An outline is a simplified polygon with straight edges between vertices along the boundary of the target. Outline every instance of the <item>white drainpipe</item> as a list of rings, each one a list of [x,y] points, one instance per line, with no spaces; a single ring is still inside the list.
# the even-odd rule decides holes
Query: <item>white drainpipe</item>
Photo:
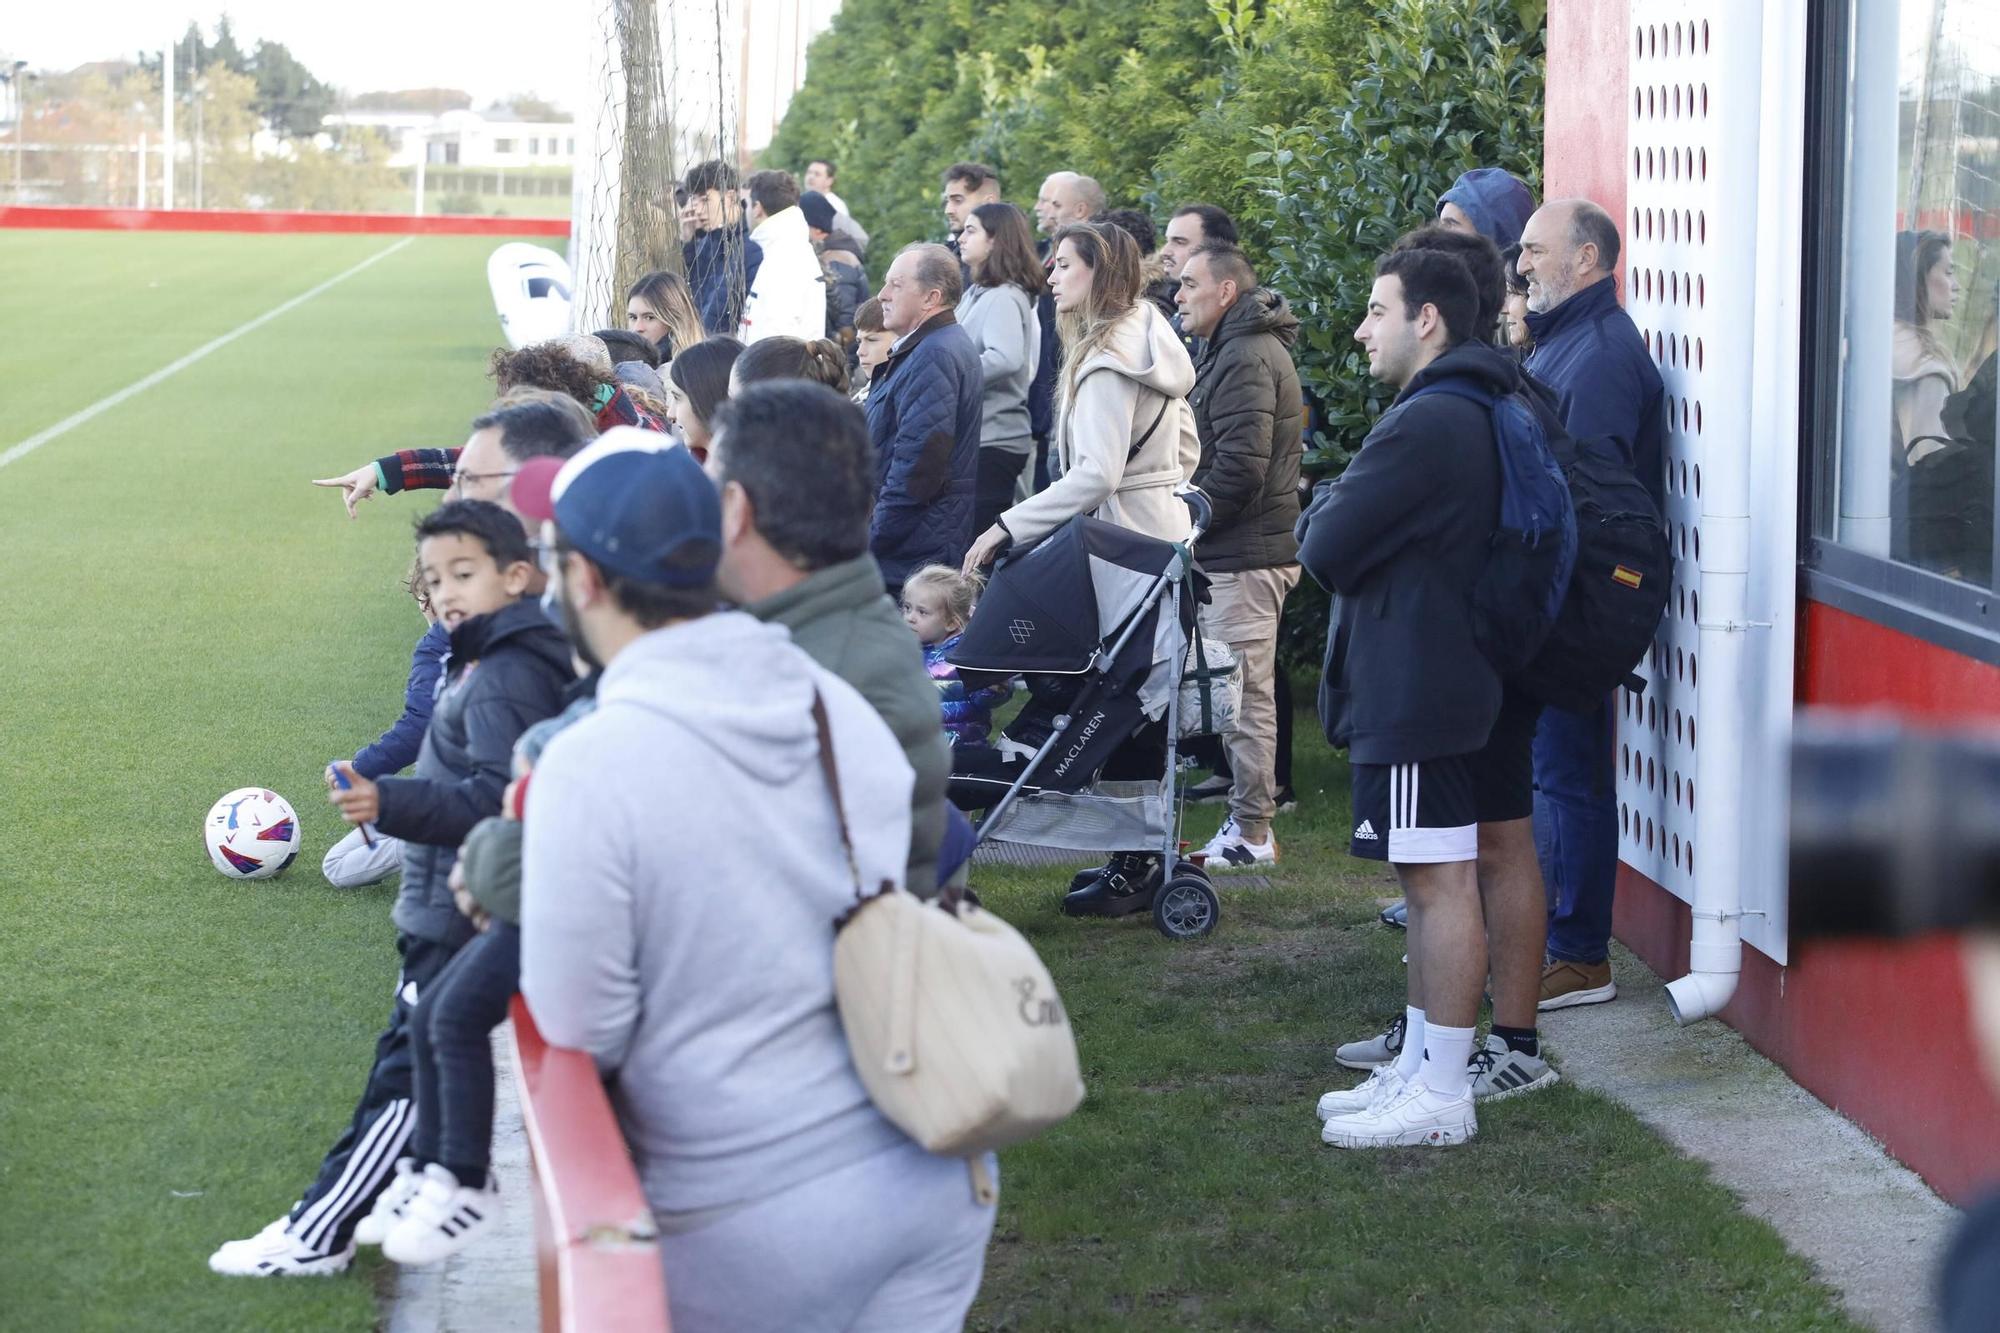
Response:
[[[1748,345],[1734,345],[1689,380],[1710,410],[1710,427],[1698,436],[1702,483],[1696,543],[1691,534],[1689,555],[1698,562],[1699,611],[1695,716],[1701,721],[1695,759],[1697,794],[1691,911],[1690,971],[1666,987],[1671,1014],[1682,1026],[1717,1015],[1737,989],[1742,965],[1742,888],[1745,872],[1743,813],[1748,741],[1745,731],[1754,689],[1744,678],[1745,642],[1751,620],[1749,601],[1751,451],[1757,432],[1757,374],[1778,320],[1756,300],[1759,252],[1772,240],[1759,175],[1759,136],[1751,127],[1783,113],[1778,79],[1763,77],[1764,17],[1748,8],[1719,21],[1715,49],[1720,67],[1711,83],[1717,122],[1742,124],[1746,132],[1716,142],[1716,192],[1706,200],[1711,226],[1706,267],[1707,289],[1715,302],[1711,328],[1748,331]]]

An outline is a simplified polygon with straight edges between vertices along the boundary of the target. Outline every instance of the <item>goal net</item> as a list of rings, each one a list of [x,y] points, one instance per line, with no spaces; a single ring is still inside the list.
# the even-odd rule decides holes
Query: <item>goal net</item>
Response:
[[[590,86],[595,100],[579,113],[579,150],[574,182],[569,257],[573,272],[572,329],[582,332],[624,325],[624,294],[639,277],[654,270],[682,271],[681,229],[674,189],[691,165],[718,158],[740,168],[737,130],[745,0],[598,0]],[[742,259],[735,231],[730,231],[727,261],[740,276]]]

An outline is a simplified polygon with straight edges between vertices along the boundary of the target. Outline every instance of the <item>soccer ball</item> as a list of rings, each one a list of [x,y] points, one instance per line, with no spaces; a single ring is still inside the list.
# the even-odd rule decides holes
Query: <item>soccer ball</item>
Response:
[[[228,878],[247,880],[269,878],[281,872],[295,860],[302,839],[294,810],[284,798],[267,789],[251,787],[234,790],[217,801],[204,820],[206,847],[216,868]]]

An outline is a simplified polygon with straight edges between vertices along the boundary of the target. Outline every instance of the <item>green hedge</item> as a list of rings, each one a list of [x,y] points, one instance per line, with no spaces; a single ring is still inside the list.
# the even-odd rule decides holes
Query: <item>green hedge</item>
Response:
[[[1046,173],[1067,167],[1097,177],[1115,205],[1140,204],[1162,221],[1176,203],[1201,199],[1230,210],[1267,283],[1285,294],[1303,322],[1297,354],[1302,380],[1324,408],[1307,463],[1320,475],[1336,472],[1384,404],[1350,336],[1364,311],[1374,260],[1399,233],[1426,220],[1455,175],[1474,166],[1503,166],[1539,189],[1546,0],[1048,0],[950,0],[914,9],[898,0],[847,0],[831,29],[812,45],[806,80],[763,160],[798,172],[817,155],[837,161],[839,191],[872,235],[870,261],[877,276],[902,243],[944,236],[938,204],[943,168],[960,159],[982,160],[999,169],[1008,198],[1027,208]],[[1288,608],[1286,650],[1292,661],[1312,660],[1324,635],[1324,601],[1307,580]]]

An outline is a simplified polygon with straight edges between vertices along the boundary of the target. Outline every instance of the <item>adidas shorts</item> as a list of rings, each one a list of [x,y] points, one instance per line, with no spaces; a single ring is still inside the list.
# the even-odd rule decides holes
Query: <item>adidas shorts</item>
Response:
[[[1478,853],[1478,811],[1475,756],[1459,755],[1395,765],[1356,764],[1351,770],[1355,825],[1349,848],[1355,857],[1401,864],[1415,864],[1475,861]]]

